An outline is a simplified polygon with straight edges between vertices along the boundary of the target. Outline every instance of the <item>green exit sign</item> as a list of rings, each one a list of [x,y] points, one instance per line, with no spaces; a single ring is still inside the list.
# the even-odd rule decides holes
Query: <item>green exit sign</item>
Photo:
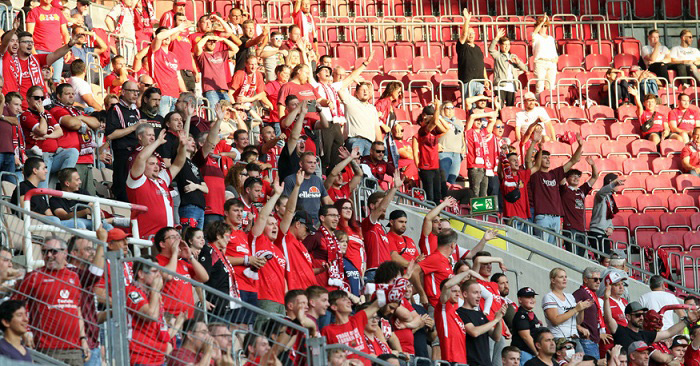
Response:
[[[473,198],[470,200],[471,210],[471,214],[481,214],[494,212],[498,212],[498,200],[496,196],[487,196],[483,197]]]

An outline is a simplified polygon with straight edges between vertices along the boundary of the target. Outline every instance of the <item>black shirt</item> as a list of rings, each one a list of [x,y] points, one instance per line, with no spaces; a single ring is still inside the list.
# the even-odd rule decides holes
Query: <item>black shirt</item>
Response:
[[[466,333],[466,341],[467,361],[470,366],[491,366],[491,361],[489,349],[489,334],[487,332],[475,338]],[[465,325],[471,323],[477,327],[488,323],[488,320],[482,311],[467,309],[461,307],[456,311]]]
[[[464,45],[457,40],[456,46],[456,50],[458,57],[458,78],[467,86],[468,81],[475,79],[484,79],[484,56],[481,48],[476,45],[472,46],[468,45],[465,41]]]
[[[524,366],[551,366],[541,361],[538,357],[534,357],[525,363]],[[559,364],[554,360],[552,358],[552,364],[553,366],[557,366]]]
[[[427,338],[429,330],[426,326],[414,332],[414,353],[416,357],[421,357],[430,358],[431,354],[429,353],[428,344],[428,338]],[[419,315],[428,314],[421,304],[412,303],[413,308]]]
[[[521,306],[514,315],[512,322],[512,340],[511,345],[517,347],[521,350],[528,352],[533,355],[537,354],[535,350],[530,349],[520,335],[518,331],[526,330],[530,330],[531,334],[538,328],[543,326],[542,324],[533,312],[529,312]]]
[[[239,46],[239,50],[236,55],[235,71],[244,70],[245,66],[245,62],[247,58],[250,53],[251,49],[250,47],[246,47],[246,43],[251,39],[250,37],[244,35],[244,36],[240,37],[241,45]]]
[[[44,195],[36,195],[31,198],[30,203],[30,211],[44,215],[46,214],[46,210],[49,209],[49,203],[48,196]],[[27,180],[23,180],[19,185],[14,191],[12,195],[13,199],[12,200],[15,205],[22,207],[24,207],[24,202],[19,203],[20,196],[24,196],[28,191],[37,187]]]
[[[177,151],[179,147],[179,137],[171,132],[166,132],[165,139],[167,140],[162,145],[158,147],[157,151],[160,156],[164,159],[169,159],[173,160],[177,155]]]
[[[185,163],[179,173],[175,178],[181,199],[180,207],[184,207],[186,205],[195,205],[203,209],[204,209],[206,204],[204,194],[201,190],[195,190],[188,193],[185,192],[185,187],[189,184],[188,180],[198,185],[202,183],[202,177],[199,169],[188,157]]]
[[[105,136],[108,136],[116,130],[126,128],[135,124],[140,120],[140,112],[136,109],[130,109],[122,100],[120,103],[116,104],[109,109],[107,113],[106,119]],[[138,145],[138,141],[135,132],[131,132],[131,133],[121,138],[115,139],[111,141],[112,150],[130,150]],[[124,122],[123,126],[118,112],[121,112]]]
[[[201,250],[198,259],[201,264],[209,275],[209,280],[204,284],[229,295],[229,276],[227,268],[217,255],[213,253],[212,244],[205,244]],[[215,307],[211,314],[222,318],[229,309],[229,301],[223,298],[207,292],[206,297],[207,301],[215,305]],[[224,256],[223,260],[227,260]],[[220,254],[225,255],[225,253]]]
[[[617,331],[613,334],[614,344],[618,344],[622,346],[623,349],[627,349],[633,342],[643,340],[646,344],[650,345],[655,342],[657,332],[651,331],[641,330],[638,332],[633,331],[627,327],[622,326],[618,326]]]
[[[145,112],[142,110],[140,110],[141,114],[141,118],[147,120],[150,126],[153,127],[155,133],[156,139],[161,129],[165,127],[164,124],[164,117],[158,114],[153,115],[155,116],[150,116]]]
[[[50,209],[55,215],[55,211],[60,208],[60,209],[64,209],[67,213],[72,214],[73,211],[76,205],[81,202],[75,200],[71,200],[60,197],[50,197],[49,200]],[[82,189],[74,193],[83,194],[88,194]]]
[[[299,164],[300,158],[295,148],[290,155],[289,150],[285,144],[279,156],[278,163],[278,172],[279,180],[282,181],[290,175],[295,174],[300,168]]]

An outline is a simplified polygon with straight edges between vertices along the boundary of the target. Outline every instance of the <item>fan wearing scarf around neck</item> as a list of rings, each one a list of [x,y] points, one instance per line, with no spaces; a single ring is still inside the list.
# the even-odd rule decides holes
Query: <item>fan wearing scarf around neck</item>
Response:
[[[588,240],[595,240],[599,241],[611,235],[613,231],[613,227],[612,220],[614,216],[619,210],[615,202],[613,193],[619,192],[624,185],[625,179],[616,175],[615,173],[609,173],[604,178],[603,187],[595,194],[594,204],[592,214],[590,221],[590,229],[589,234],[592,238]],[[607,247],[603,249],[609,254],[610,248]]]

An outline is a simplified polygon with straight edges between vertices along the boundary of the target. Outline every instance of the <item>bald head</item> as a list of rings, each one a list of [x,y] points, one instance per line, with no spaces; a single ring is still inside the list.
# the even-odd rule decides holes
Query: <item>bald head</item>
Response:
[[[136,103],[139,95],[138,90],[138,86],[136,82],[132,81],[126,81],[122,86],[121,96],[124,101],[131,104]]]

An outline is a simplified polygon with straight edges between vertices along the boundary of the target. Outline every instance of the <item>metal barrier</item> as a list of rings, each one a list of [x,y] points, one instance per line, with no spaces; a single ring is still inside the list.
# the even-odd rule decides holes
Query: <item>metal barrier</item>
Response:
[[[39,188],[31,190],[24,195],[24,201],[23,206],[26,211],[30,211],[31,198],[36,195],[45,195],[78,201],[92,203],[91,211],[92,221],[92,228],[96,228],[101,226],[101,216],[94,213],[101,213],[101,205],[109,206],[117,208],[127,209],[138,214],[146,212],[148,208],[144,206],[106,199],[94,196],[85,195],[69,192]],[[43,264],[41,261],[34,261],[34,259],[30,233],[37,229],[42,230],[64,230],[55,224],[43,225],[32,225],[32,220],[36,219],[31,215],[23,215],[24,233],[24,252],[27,257],[27,267],[34,268]],[[133,218],[131,221],[131,230],[133,238],[129,238],[128,242],[135,245],[135,249],[140,253],[139,246],[148,247],[153,244],[149,241],[140,239],[137,219]],[[84,235],[94,237],[94,231],[77,230]]]

